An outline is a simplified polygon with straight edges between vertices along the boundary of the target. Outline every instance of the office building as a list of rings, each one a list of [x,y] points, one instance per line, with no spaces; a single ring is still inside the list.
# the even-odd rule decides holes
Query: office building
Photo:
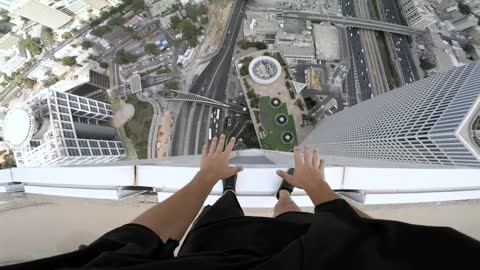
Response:
[[[55,29],[60,28],[69,22],[72,18],[72,17],[54,8],[35,0],[30,0],[19,8],[13,11],[18,15],[41,24],[50,28]]]
[[[480,119],[479,115],[480,105],[480,62],[475,62],[470,64],[418,81],[359,104],[321,121],[303,143],[317,148],[329,163],[358,166],[385,167],[443,167],[447,166],[464,167],[480,167]]]
[[[7,114],[4,121],[4,140],[14,152],[17,166],[24,167],[63,166],[110,162],[117,160],[125,156],[125,150],[121,141],[117,140],[117,133],[115,128],[108,126],[108,121],[114,116],[109,104],[70,94],[45,89],[23,103],[10,109]]]
[[[86,68],[79,71],[69,76],[64,80],[62,80],[51,86],[49,88],[56,91],[65,92],[76,95],[93,99],[100,101],[106,101],[108,97],[107,89],[111,88],[110,87],[110,80],[108,76],[99,73],[95,71],[88,68],[88,65]]]
[[[282,53],[289,65],[304,64],[314,64],[317,62],[315,56],[315,49],[313,39],[311,34],[309,31],[305,31],[305,33],[299,34],[288,33],[280,30],[276,36],[274,47]]]
[[[245,21],[243,25],[243,33],[245,38],[252,41],[257,41],[264,42],[272,44],[275,42],[276,36],[278,31],[283,28],[284,22],[283,16],[279,14],[267,12],[259,12],[247,11],[246,14]]]
[[[402,14],[407,21],[410,26],[418,29],[423,30],[439,21],[439,20],[435,14],[435,11],[431,4],[425,0],[400,0],[399,3],[402,10]]]

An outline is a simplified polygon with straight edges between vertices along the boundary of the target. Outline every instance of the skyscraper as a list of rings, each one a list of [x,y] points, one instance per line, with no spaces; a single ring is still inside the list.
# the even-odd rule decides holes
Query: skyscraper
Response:
[[[316,147],[328,162],[350,166],[399,167],[465,166],[480,167],[480,62],[475,62],[413,83],[369,100],[321,121],[303,143]]]
[[[117,160],[125,156],[125,150],[121,141],[117,140],[117,134],[116,129],[108,125],[108,121],[112,118],[113,113],[110,104],[70,94],[44,89],[38,94],[32,97],[19,106],[15,106],[8,111],[4,121],[4,139],[14,152],[18,167],[63,166],[108,162]]]

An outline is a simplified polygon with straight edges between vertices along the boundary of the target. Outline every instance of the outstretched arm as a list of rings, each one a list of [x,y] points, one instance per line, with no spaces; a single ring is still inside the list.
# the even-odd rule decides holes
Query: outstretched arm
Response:
[[[227,178],[242,170],[240,167],[230,167],[228,160],[236,140],[232,138],[224,150],[225,138],[223,134],[218,141],[216,137],[212,140],[209,150],[205,144],[202,150],[202,154],[200,170],[195,176],[192,181],[165,201],[151,208],[132,221],[134,223],[144,225],[153,231],[165,242],[169,239],[180,240],[183,236],[201,208],[205,200],[215,185],[219,180]]]

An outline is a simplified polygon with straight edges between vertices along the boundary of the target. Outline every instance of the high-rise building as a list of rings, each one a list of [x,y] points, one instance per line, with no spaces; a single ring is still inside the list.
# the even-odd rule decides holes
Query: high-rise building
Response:
[[[125,156],[125,151],[122,142],[118,140],[116,129],[108,125],[108,121],[112,119],[113,113],[110,104],[70,94],[44,89],[38,94],[32,97],[20,105],[12,108],[8,111],[4,121],[4,140],[14,152],[18,167],[62,166],[109,162],[117,160]]]
[[[87,67],[73,74],[65,80],[60,81],[57,83],[49,87],[51,89],[56,91],[65,92],[76,95],[93,99],[100,101],[105,101],[108,99],[108,95],[107,91],[110,87],[110,80],[108,76],[99,73]]]
[[[406,19],[409,25],[417,29],[423,30],[439,21],[439,20],[435,14],[435,11],[431,3],[425,0],[400,0],[399,4],[400,4],[404,18]]]
[[[316,147],[329,163],[356,166],[389,167],[418,167],[451,166],[460,167],[465,166],[480,167],[480,62],[475,62],[470,64],[418,81],[359,104],[321,121],[303,143]]]
[[[53,29],[57,29],[60,28],[66,24],[71,21],[72,17],[54,8],[35,0],[31,0],[26,3],[13,11],[17,14],[28,19],[36,22]]]

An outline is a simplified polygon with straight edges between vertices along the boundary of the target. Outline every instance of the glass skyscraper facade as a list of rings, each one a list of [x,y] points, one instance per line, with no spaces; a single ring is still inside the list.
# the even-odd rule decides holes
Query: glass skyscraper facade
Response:
[[[329,163],[356,166],[395,167],[426,167],[439,166],[480,167],[479,123],[480,95],[480,62],[475,62],[407,85],[352,107],[321,121],[303,143],[317,148]]]

